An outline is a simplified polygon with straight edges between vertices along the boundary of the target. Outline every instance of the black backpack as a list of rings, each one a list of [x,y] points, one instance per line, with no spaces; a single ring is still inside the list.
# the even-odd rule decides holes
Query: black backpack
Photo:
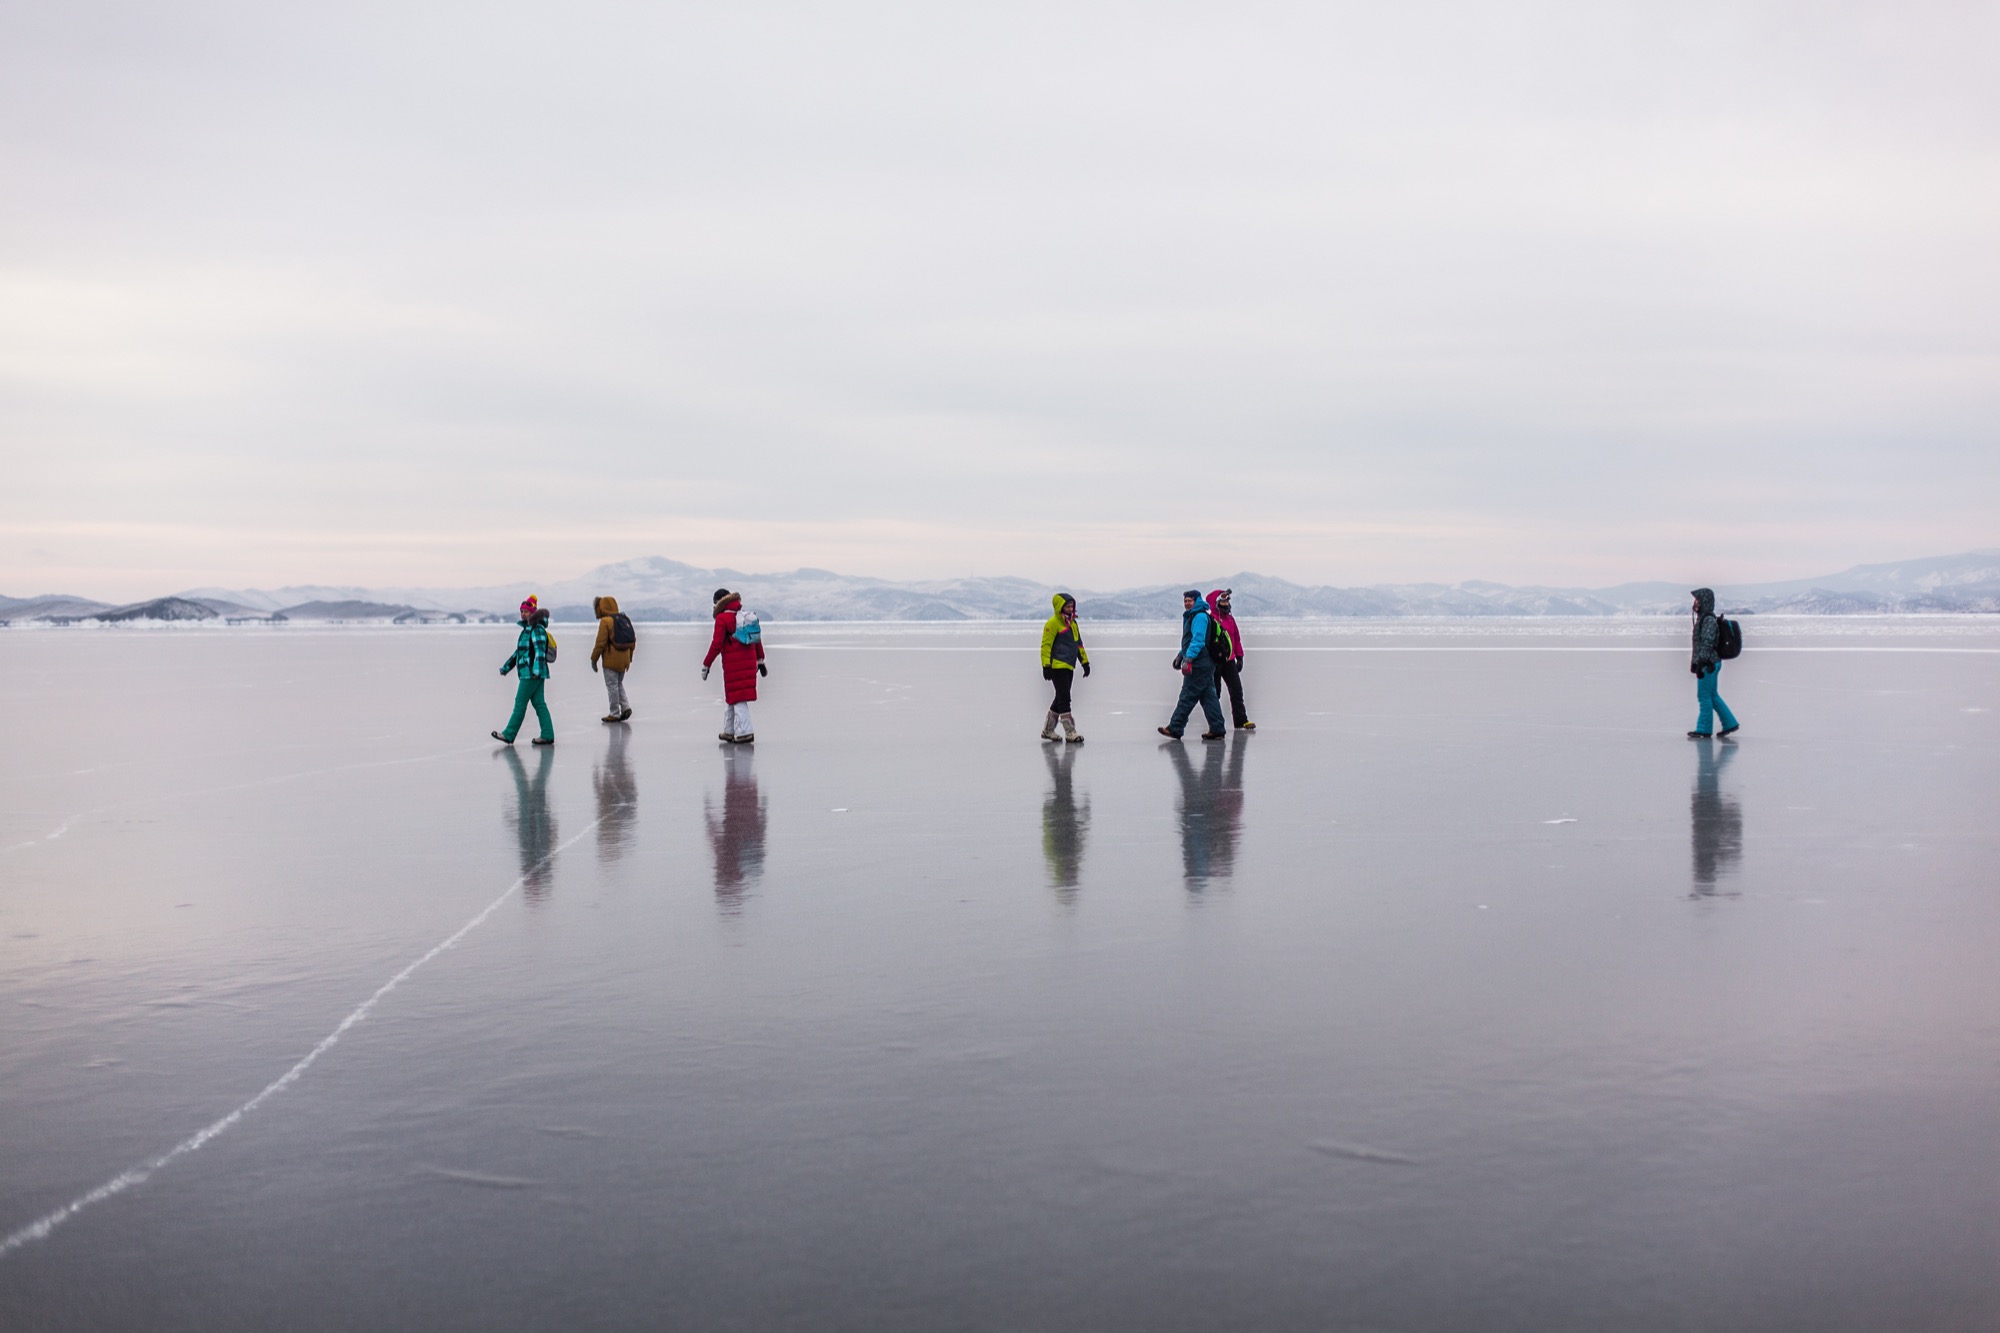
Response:
[[[1230,642],[1226,632],[1211,611],[1209,615],[1208,628],[1209,634],[1206,646],[1206,657],[1217,663],[1223,663],[1231,660],[1232,655]]]
[[[1743,639],[1740,625],[1736,620],[1718,617],[1717,652],[1719,660],[1733,660],[1741,654]]]
[[[615,649],[629,649],[636,645],[636,634],[631,620],[625,613],[619,612],[612,615],[612,626],[610,644]]]

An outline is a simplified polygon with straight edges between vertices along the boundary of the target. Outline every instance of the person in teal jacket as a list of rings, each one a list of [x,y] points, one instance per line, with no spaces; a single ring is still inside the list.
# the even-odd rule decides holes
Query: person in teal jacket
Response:
[[[532,742],[537,745],[555,744],[552,720],[544,698],[545,685],[550,673],[550,662],[554,655],[554,642],[547,630],[548,612],[538,607],[538,598],[532,595],[520,605],[520,631],[515,649],[499,668],[501,675],[516,672],[517,692],[512,714],[504,730],[490,733],[508,746],[513,744],[530,704],[534,708],[541,732]]]
[[[1054,613],[1045,623],[1042,633],[1040,658],[1043,678],[1053,683],[1054,695],[1040,738],[1045,741],[1058,740],[1056,730],[1059,722],[1063,729],[1062,740],[1074,744],[1084,743],[1072,717],[1070,694],[1076,671],[1079,667],[1086,678],[1090,673],[1090,665],[1077,622],[1077,605],[1074,596],[1059,591],[1051,597]]]

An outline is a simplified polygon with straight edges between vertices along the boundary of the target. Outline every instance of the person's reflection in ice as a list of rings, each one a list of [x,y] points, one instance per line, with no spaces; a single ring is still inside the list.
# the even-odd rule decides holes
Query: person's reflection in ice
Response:
[[[511,746],[502,751],[511,769],[516,789],[515,807],[510,819],[518,841],[524,897],[530,902],[538,902],[546,897],[552,877],[551,855],[557,839],[557,823],[548,803],[547,786],[554,757],[553,746],[538,749],[535,775],[531,781],[519,756]]]
[[[1090,816],[1088,796],[1079,804],[1074,795],[1072,771],[1079,748],[1072,745],[1043,746],[1053,786],[1042,811],[1042,841],[1050,882],[1062,904],[1069,906],[1075,902]]]
[[[752,768],[755,752],[747,748],[735,748],[724,751],[725,785],[719,813],[712,799],[704,798],[706,828],[715,863],[715,891],[718,905],[727,916],[740,913],[742,892],[762,875],[768,814]]]
[[[1743,818],[1737,799],[1722,795],[1720,776],[1735,756],[1738,747],[1730,742],[1697,741],[1699,768],[1690,799],[1690,827],[1694,897],[1717,896],[1717,882],[1733,873],[1743,851]]]
[[[628,727],[617,725],[609,728],[608,750],[594,768],[593,777],[598,816],[597,837],[600,864],[608,865],[619,857],[632,839],[637,807],[636,783],[627,762],[626,747],[631,733]]]
[[[1200,894],[1212,880],[1231,877],[1243,806],[1242,771],[1247,742],[1240,732],[1229,740],[1226,761],[1219,742],[1204,743],[1201,769],[1197,773],[1183,743],[1175,742],[1163,746],[1172,756],[1181,785],[1180,826],[1186,889],[1192,894]]]

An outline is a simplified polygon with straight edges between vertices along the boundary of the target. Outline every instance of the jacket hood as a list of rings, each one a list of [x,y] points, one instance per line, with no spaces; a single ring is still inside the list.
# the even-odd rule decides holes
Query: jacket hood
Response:
[[[1714,614],[1715,594],[1711,589],[1705,588],[1697,588],[1692,591],[1697,610],[1703,616]]]
[[[730,593],[715,602],[712,613],[718,615],[724,612],[741,608],[741,599],[739,595]]]
[[[616,598],[611,596],[599,596],[594,601],[594,614],[600,618],[619,614],[619,608]]]
[[[1219,614],[1218,605],[1223,595],[1225,590],[1218,589],[1209,592],[1205,598],[1206,604],[1212,614]]]
[[[1060,615],[1064,609],[1066,605],[1073,606],[1076,599],[1070,594],[1059,592],[1051,597],[1052,606],[1056,614]]]

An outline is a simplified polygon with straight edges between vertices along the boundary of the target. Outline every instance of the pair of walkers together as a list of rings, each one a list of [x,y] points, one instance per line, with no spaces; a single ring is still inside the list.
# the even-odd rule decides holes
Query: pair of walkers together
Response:
[[[1230,589],[1217,589],[1203,597],[1196,589],[1185,592],[1181,634],[1172,666],[1183,675],[1183,688],[1169,725],[1158,729],[1160,733],[1178,741],[1194,708],[1199,704],[1209,727],[1204,740],[1219,740],[1226,734],[1218,690],[1225,687],[1230,696],[1234,726],[1240,731],[1256,730],[1248,717],[1241,678],[1243,659],[1242,637],[1232,613]],[[1059,592],[1051,599],[1055,612],[1044,625],[1041,646],[1042,675],[1053,684],[1054,694],[1041,734],[1042,740],[1083,743],[1073,718],[1071,692],[1077,671],[1088,677],[1091,668],[1078,622],[1076,598]]]
[[[725,724],[717,739],[738,745],[755,742],[748,704],[756,699],[758,677],[767,676],[759,617],[742,609],[740,596],[726,589],[717,589],[713,598],[714,633],[700,672],[705,680],[719,655],[724,666]],[[532,744],[554,745],[554,729],[545,698],[546,683],[558,654],[558,642],[548,630],[549,615],[533,594],[521,604],[517,646],[500,667],[500,674],[516,674],[517,690],[513,711],[504,729],[491,732],[494,739],[512,745],[530,708],[534,709],[540,729]],[[607,724],[625,724],[633,714],[623,684],[636,650],[636,633],[629,617],[620,611],[615,597],[601,596],[593,601],[599,627],[589,663],[594,672],[602,670],[610,709],[601,720]]]

